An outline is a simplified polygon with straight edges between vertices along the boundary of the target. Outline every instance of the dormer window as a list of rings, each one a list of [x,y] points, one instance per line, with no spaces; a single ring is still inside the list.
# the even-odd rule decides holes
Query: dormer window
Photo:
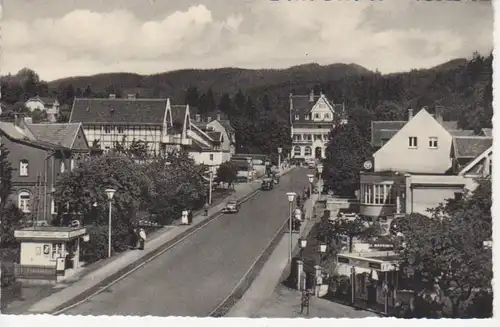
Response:
[[[299,116],[297,113],[295,116],[295,120],[299,120]]]
[[[24,159],[20,161],[19,170],[19,175],[22,176],[28,176],[28,170],[29,164],[28,160],[24,160]]]
[[[329,113],[325,113],[324,115],[324,119],[330,119],[330,114]]]
[[[310,118],[309,114],[305,114],[304,117],[305,120],[309,120]]]

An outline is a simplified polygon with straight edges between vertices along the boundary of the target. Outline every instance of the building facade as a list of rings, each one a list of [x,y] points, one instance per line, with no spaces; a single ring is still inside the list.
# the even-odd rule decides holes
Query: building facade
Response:
[[[344,105],[336,105],[331,103],[324,94],[316,95],[312,92],[308,95],[296,95],[290,94],[289,98],[290,108],[290,117],[292,144],[291,158],[300,159],[321,159],[325,158],[325,151],[328,141],[330,131],[337,124],[346,122],[346,117]]]
[[[29,109],[31,113],[35,110],[39,110],[47,114],[47,120],[50,122],[56,122],[58,116],[60,112],[60,104],[56,98],[52,98],[35,96],[29,99],[25,102],[25,107]]]
[[[89,151],[88,143],[85,137],[81,124],[31,124],[29,117],[22,120],[17,120],[13,123],[0,122],[0,129],[1,141],[9,152],[8,159],[13,169],[12,178],[12,192],[8,201],[18,206],[21,211],[34,221],[49,223],[57,212],[57,201],[54,197],[54,189],[57,177],[62,173],[73,170],[80,160],[84,160]]]
[[[360,214],[368,218],[391,218],[398,214],[419,213],[429,215],[428,209],[433,208],[451,198],[460,197],[465,189],[474,190],[476,177],[489,177],[491,172],[490,152],[492,141],[491,137],[467,135],[471,132],[457,130],[455,122],[443,122],[438,109],[434,117],[424,108],[415,115],[409,114],[409,121],[398,130],[387,141],[380,143],[380,147],[373,156],[373,168],[368,171],[361,172],[360,181]],[[377,144],[373,136],[381,133],[372,130],[372,143]]]

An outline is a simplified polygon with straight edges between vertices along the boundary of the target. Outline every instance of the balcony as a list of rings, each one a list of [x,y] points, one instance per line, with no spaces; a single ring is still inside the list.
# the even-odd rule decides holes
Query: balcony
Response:
[[[311,145],[313,144],[313,140],[293,140],[293,145]]]

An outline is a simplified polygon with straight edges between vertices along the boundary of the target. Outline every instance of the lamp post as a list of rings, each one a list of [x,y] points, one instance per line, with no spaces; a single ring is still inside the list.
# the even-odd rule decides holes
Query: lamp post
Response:
[[[248,180],[250,183],[252,175],[251,174],[251,168],[252,158],[250,157],[245,158],[247,159],[248,169]]]
[[[309,182],[310,186],[309,191],[310,189],[309,196],[310,194],[309,198],[311,205],[311,211],[309,217],[311,220],[313,213],[313,209],[312,192],[312,184],[314,180],[314,176],[313,174],[309,174],[307,175]]]
[[[270,163],[269,161],[265,161],[265,166],[266,174],[269,176],[271,172],[269,171],[271,170]]]
[[[282,147],[278,147],[277,149],[278,153],[278,168],[281,173],[281,159]]]
[[[300,251],[301,255],[301,259],[303,262],[303,250],[306,248],[307,244],[307,239],[303,238],[302,237],[299,241],[301,252]]]
[[[321,198],[321,194],[323,187],[323,183],[322,176],[323,168],[323,164],[318,164],[317,166],[317,170],[319,175],[318,190],[318,200],[319,202]]]
[[[292,251],[293,247],[292,238],[292,207],[295,200],[296,194],[295,192],[289,192],[288,191],[287,196],[289,203],[289,241],[290,245],[289,252],[289,262],[291,262],[292,258]]]
[[[109,208],[108,225],[108,257],[111,257],[111,250],[112,246],[111,243],[112,223],[112,201],[116,190],[111,188],[109,188],[105,190],[105,191],[107,195],[109,204]]]
[[[213,172],[211,169],[209,172],[209,192],[208,203],[209,205],[212,204],[212,190],[213,176]]]
[[[322,255],[326,252],[327,246],[326,244],[320,244],[318,249],[319,251],[318,250],[319,256],[318,265],[320,265],[321,267],[322,261]]]

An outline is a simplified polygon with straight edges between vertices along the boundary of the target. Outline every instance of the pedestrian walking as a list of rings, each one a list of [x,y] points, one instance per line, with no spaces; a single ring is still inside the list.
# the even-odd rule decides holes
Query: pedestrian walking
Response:
[[[193,216],[192,210],[189,210],[188,215],[188,224],[192,224]]]
[[[209,207],[208,203],[205,203],[204,208],[204,215],[207,216],[208,216],[208,211]]]
[[[137,228],[131,228],[130,233],[130,247],[133,249],[137,248],[138,242],[138,232]]]
[[[139,244],[140,242],[139,248],[140,250],[144,250],[146,239],[146,234],[144,229],[142,228],[140,228],[139,233]]]

